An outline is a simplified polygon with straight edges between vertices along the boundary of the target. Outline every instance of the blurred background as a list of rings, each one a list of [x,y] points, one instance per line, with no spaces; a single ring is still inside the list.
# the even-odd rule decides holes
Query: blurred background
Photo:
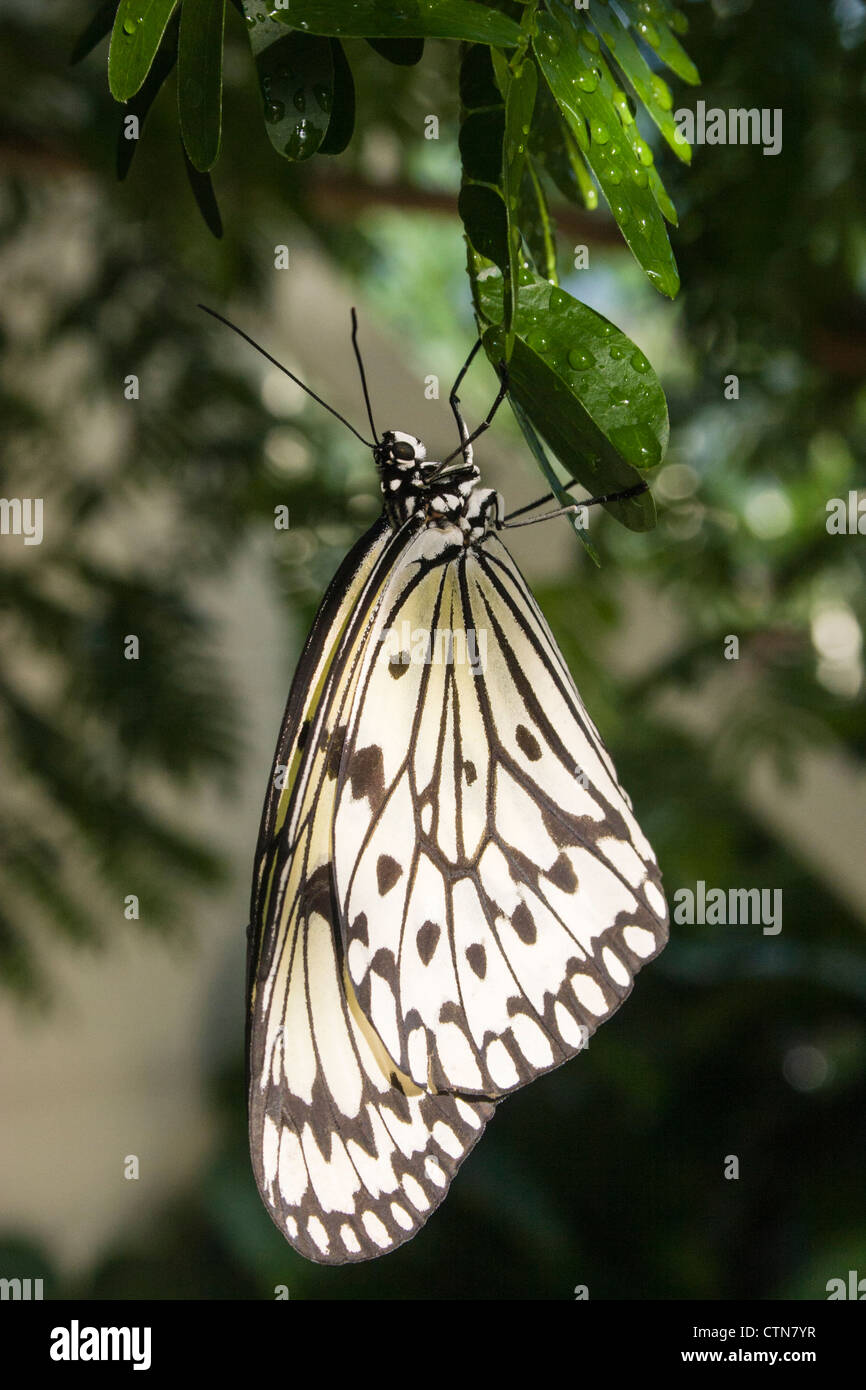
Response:
[[[446,391],[474,336],[457,199],[457,45],[429,43],[418,68],[391,67],[361,41],[349,41],[358,87],[358,128],[346,155],[290,167],[266,143],[244,26],[228,8],[224,151],[214,179],[225,234],[206,230],[186,182],[170,80],[154,106],[125,182],[114,171],[121,112],[107,93],[105,43],[77,67],[68,60],[93,5],[6,0],[0,22],[0,281],[2,496],[44,498],[43,543],[0,537],[0,1088],[0,1276],[44,1278],[46,1298],[269,1298],[281,1283],[297,1298],[572,1298],[579,1284],[594,1298],[824,1298],[828,1280],[866,1273],[866,915],[863,535],[828,533],[827,504],[860,488],[866,514],[866,172],[862,128],[866,10],[861,0],[702,0],[686,5],[701,89],[675,92],[675,105],[782,108],[783,150],[771,158],[754,146],[697,148],[692,170],[663,165],[681,220],[672,237],[684,288],[671,305],[649,287],[606,214],[559,209],[561,246],[589,245],[590,269],[562,274],[566,287],[621,326],[648,355],[670,396],[671,449],[652,483],[661,518],[654,533],[631,534],[603,515],[590,523],[604,566],[595,570],[564,521],[515,533],[514,551],[554,629],[662,866],[668,896],[694,886],[783,890],[783,927],[674,925],[670,945],[584,1055],[505,1102],[439,1211],[414,1241],[387,1259],[334,1271],[303,1262],[269,1223],[248,1166],[243,1076],[244,934],[257,823],[289,681],[314,608],[342,555],[378,512],[371,459],[351,435],[195,305],[200,300],[233,317],[355,423],[363,423],[347,315],[355,303],[378,422],[422,435],[434,457],[454,447]],[[507,411],[477,451],[484,475],[516,506],[545,490]],[[470,420],[485,413],[496,383],[480,364],[463,392]],[[429,113],[440,117],[439,141],[423,139]],[[425,399],[427,376],[439,377],[441,400]],[[279,505],[290,508],[289,531],[272,524]],[[139,637],[139,660],[123,657],[128,635]]]

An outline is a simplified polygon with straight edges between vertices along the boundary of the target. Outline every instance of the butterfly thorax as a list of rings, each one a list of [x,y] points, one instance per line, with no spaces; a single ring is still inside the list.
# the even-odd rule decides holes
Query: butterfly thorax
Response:
[[[473,544],[498,525],[502,510],[501,497],[492,489],[480,487],[480,471],[473,461],[460,461],[446,466],[426,458],[426,447],[415,437],[400,431],[386,431],[374,452],[386,514],[396,531],[410,518],[422,511],[427,526],[440,528],[457,527],[465,545]]]

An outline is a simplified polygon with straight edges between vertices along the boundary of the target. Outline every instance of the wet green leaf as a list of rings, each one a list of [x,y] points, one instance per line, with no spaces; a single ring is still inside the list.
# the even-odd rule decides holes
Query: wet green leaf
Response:
[[[674,15],[673,7],[659,5],[647,7],[646,2],[636,4],[634,0],[619,0],[620,7],[646,44],[653,49],[668,68],[688,84],[695,85],[700,81],[698,70],[672,31],[670,22]]]
[[[288,8],[272,12],[273,17],[289,27],[310,33],[341,37],[390,38],[434,37],[463,40],[506,47],[516,45],[522,36],[519,26],[506,16],[471,0],[403,0],[397,5],[384,4],[382,0],[289,0]]]
[[[222,64],[225,0],[184,0],[181,11],[178,51],[178,97],[181,132],[185,147],[193,166],[201,172],[207,172],[216,162],[219,154],[222,120]]]
[[[109,84],[112,95],[120,102],[127,102],[142,87],[158,50],[167,26],[178,0],[120,0],[112,31],[108,66]]]
[[[177,57],[177,41],[178,19],[176,14],[170,22],[165,41],[161,46],[142,86],[125,106],[118,135],[116,162],[117,178],[122,181],[126,177],[139,144],[146,117],[155,99],[174,67]],[[139,139],[127,138],[127,116],[134,116],[138,119]]]
[[[520,297],[514,323],[515,338],[509,368],[511,394],[572,476],[595,495],[627,488],[640,481],[640,472],[661,462],[670,429],[664,393],[646,357],[620,330],[589,307],[524,269],[521,274]],[[502,326],[503,282],[494,274],[478,282],[478,303],[490,325],[483,334],[485,350],[493,363],[502,357],[506,338]],[[629,529],[644,530],[654,526],[655,512],[649,493],[606,506]]]
[[[508,256],[508,273],[505,285],[504,306],[504,323],[506,335],[510,335],[518,296],[518,274],[522,253],[520,228],[521,192],[529,137],[538,81],[537,67],[531,59],[527,58],[516,73],[510,73],[505,98],[505,135],[502,150],[502,186],[507,218]]]
[[[244,0],[244,9],[249,23],[248,32],[259,78],[266,128],[270,141],[279,154],[294,161],[305,160],[314,154],[323,143],[329,126],[334,102],[334,60],[331,42],[328,38],[295,31],[287,33],[283,25],[266,15],[259,21],[258,0]]]
[[[691,147],[680,139],[672,112],[673,101],[671,92],[663,78],[652,70],[641,52],[630,31],[623,25],[614,11],[596,0],[591,0],[590,13],[595,28],[615,57],[617,64],[672,150],[685,164],[691,161]],[[629,122],[633,150],[640,156],[648,150],[634,122]]]
[[[679,288],[679,279],[663,219],[647,171],[652,164],[652,153],[636,132],[627,99],[613,79],[593,35],[587,48],[588,30],[571,12],[558,9],[555,16],[539,14],[534,44],[540,67],[581,151],[596,178],[631,251],[655,287],[672,298]]]

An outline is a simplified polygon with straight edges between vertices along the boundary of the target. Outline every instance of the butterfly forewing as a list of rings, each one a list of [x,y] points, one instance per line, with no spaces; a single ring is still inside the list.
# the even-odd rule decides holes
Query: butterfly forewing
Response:
[[[573,1056],[629,992],[635,972],[662,948],[667,936],[667,913],[656,862],[539,609],[507,551],[493,536],[482,546],[444,545],[440,534],[426,530],[406,546],[384,590],[363,656],[348,718],[340,769],[334,832],[334,865],[349,976],[365,1015],[399,1065],[418,1085],[494,1098]]]
[[[295,679],[277,749],[274,779],[266,802],[254,881],[250,965],[249,1106],[252,1162],[260,1190],[274,1221],[301,1253],[319,1262],[340,1263],[377,1256],[409,1239],[444,1197],[455,1170],[479,1137],[494,1107],[485,1101],[429,1094],[403,1077],[357,1002],[345,971],[332,867],[333,817],[344,716],[356,689],[369,626],[391,565],[395,541],[388,527],[377,526],[350,556],[322,605]]]

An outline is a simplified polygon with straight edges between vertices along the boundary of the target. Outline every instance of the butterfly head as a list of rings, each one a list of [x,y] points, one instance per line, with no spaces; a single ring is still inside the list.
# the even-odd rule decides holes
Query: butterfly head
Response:
[[[382,472],[393,469],[400,474],[409,474],[426,459],[426,449],[423,443],[413,435],[400,431],[386,431],[374,449],[374,455],[377,465]]]

